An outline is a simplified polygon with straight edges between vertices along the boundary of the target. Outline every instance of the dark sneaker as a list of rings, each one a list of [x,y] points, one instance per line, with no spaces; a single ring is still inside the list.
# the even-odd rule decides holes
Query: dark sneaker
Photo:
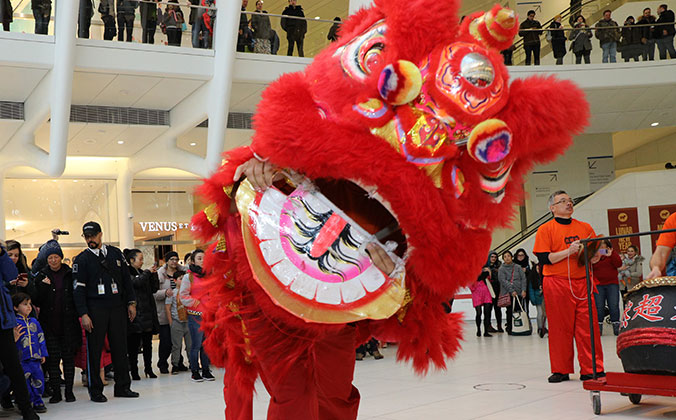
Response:
[[[72,402],[76,401],[76,398],[72,390],[70,390],[66,389],[65,394],[65,402]]]
[[[36,413],[46,413],[47,411],[47,409],[45,405],[34,405],[34,407],[33,408]]]
[[[568,374],[554,373],[548,378],[548,383],[560,383],[558,382],[568,381],[570,378]]]
[[[181,372],[187,371],[190,369],[182,363],[181,362],[178,366],[178,370]]]
[[[204,380],[204,379],[197,370],[192,372],[191,381],[196,382],[203,382]]]
[[[612,326],[613,328],[613,332],[615,336],[618,336],[620,332],[620,323],[618,322],[613,322]]]
[[[90,395],[92,396],[90,398],[92,402],[100,403],[104,403],[107,402],[107,398],[102,394],[98,394],[94,395]]]
[[[178,366],[174,365],[173,364],[171,371],[171,375],[176,375],[180,372],[180,368]]]
[[[203,370],[202,375],[203,379],[207,381],[215,381],[215,378],[209,370]]]
[[[591,380],[593,379],[593,375],[591,374],[583,374],[585,375],[580,375],[580,380],[583,381]],[[598,372],[597,374],[597,378],[601,378],[606,376],[605,372]]]
[[[365,354],[363,353],[358,352],[357,354],[356,352],[356,360],[359,361],[363,360],[365,356]]]
[[[22,419],[25,420],[40,420],[40,418],[33,409],[34,408],[29,408],[23,411],[22,412]]]

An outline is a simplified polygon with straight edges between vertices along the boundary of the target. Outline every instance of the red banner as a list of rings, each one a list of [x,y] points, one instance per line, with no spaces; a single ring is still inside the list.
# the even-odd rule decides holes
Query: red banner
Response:
[[[609,236],[630,234],[639,232],[639,226],[638,211],[636,207],[630,208],[608,209]],[[629,246],[633,245],[637,247],[640,255],[641,246],[639,237],[630,237],[611,240],[614,250],[622,254],[626,253]]]
[[[650,230],[652,231],[657,230],[661,230],[666,220],[672,213],[676,212],[676,204],[670,204],[668,205],[663,205],[649,206]],[[659,235],[651,235],[652,252],[654,252]]]

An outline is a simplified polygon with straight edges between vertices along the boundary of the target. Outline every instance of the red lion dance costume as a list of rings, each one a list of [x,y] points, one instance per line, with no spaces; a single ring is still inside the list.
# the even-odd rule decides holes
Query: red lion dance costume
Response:
[[[457,26],[457,1],[419,0],[376,0],[372,8],[358,12],[342,25],[340,39],[325,49],[302,73],[285,74],[265,91],[255,118],[253,145],[227,152],[223,166],[199,190],[210,206],[193,218],[193,230],[202,241],[215,241],[206,254],[205,270],[208,274],[202,284],[207,351],[215,364],[225,368],[226,419],[251,419],[254,383],[259,376],[271,395],[268,419],[356,419],[360,394],[352,384],[356,346],[372,335],[398,343],[397,360],[411,361],[415,370],[424,375],[431,365],[445,369],[445,361],[459,349],[462,322],[456,314],[446,315],[441,304],[477,275],[490,248],[492,229],[510,224],[514,205],[522,199],[523,175],[536,163],[549,162],[564,151],[587,123],[588,106],[581,91],[571,83],[548,77],[533,77],[508,83],[508,73],[499,51],[510,46],[519,26],[513,11],[496,6],[488,13],[474,13]],[[287,178],[264,191],[254,191],[247,182],[232,181],[237,167],[256,156],[287,170]],[[381,273],[362,249],[376,237],[399,264],[393,273]],[[300,173],[312,184],[297,180]]]

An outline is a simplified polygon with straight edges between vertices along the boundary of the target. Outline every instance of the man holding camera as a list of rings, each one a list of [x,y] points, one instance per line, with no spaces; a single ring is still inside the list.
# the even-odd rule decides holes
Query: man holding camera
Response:
[[[106,402],[107,398],[103,394],[103,384],[99,375],[101,352],[107,335],[112,357],[115,378],[114,397],[136,398],[139,394],[130,390],[131,381],[127,356],[127,318],[132,322],[136,315],[136,301],[127,264],[122,252],[118,248],[108,245],[102,244],[102,233],[100,225],[95,222],[86,222],[83,227],[83,236],[89,248],[75,257],[72,269],[72,275],[75,282],[74,297],[76,309],[81,318],[82,327],[86,330],[89,391],[91,400],[95,402]]]

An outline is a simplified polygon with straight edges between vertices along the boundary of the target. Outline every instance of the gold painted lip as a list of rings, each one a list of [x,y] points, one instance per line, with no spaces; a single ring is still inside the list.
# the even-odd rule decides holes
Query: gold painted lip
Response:
[[[630,293],[637,291],[643,288],[650,288],[664,286],[676,286],[676,276],[662,276],[664,277],[659,277],[652,279],[642,281],[627,292]]]
[[[240,185],[235,197],[237,207],[241,216],[243,238],[248,261],[255,279],[275,304],[292,314],[308,322],[331,324],[342,324],[367,319],[379,320],[388,318],[395,314],[402,306],[406,293],[403,277],[391,279],[391,284],[375,298],[362,305],[351,305],[342,308],[338,306],[330,309],[328,305],[304,299],[289,291],[290,286],[285,286],[273,275],[256,245],[255,235],[250,226],[250,217],[249,210],[257,195],[248,180],[244,180]]]

